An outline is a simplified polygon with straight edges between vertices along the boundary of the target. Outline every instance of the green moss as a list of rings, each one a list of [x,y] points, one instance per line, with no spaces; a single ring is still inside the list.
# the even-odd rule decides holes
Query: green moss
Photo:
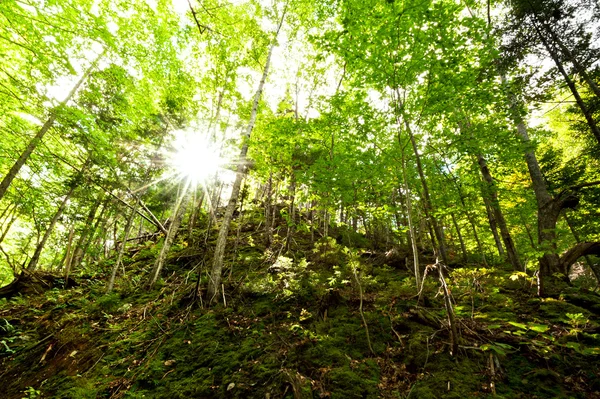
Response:
[[[353,368],[349,366],[340,367],[332,369],[326,376],[330,386],[332,399],[357,398],[375,398],[379,397],[378,391],[379,375],[379,368],[377,364],[373,362],[356,364]]]

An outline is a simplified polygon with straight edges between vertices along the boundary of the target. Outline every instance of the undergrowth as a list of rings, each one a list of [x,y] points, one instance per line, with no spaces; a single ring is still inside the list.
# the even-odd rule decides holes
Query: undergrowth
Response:
[[[389,265],[384,254],[345,246],[347,240],[322,239],[313,245],[305,241],[297,251],[280,254],[266,250],[247,236],[231,256],[232,271],[226,271],[225,302],[208,309],[201,300],[191,301],[197,279],[206,284],[204,265],[180,260],[198,256],[181,244],[179,257],[173,256],[161,282],[154,290],[143,289],[145,274],[156,252],[148,242],[127,258],[127,278],[120,281],[118,290],[106,295],[103,275],[79,280],[81,285],[68,289],[55,288],[39,294],[0,301],[0,380],[5,398],[441,398],[494,397],[505,398],[600,398],[600,372],[597,360],[600,353],[599,296],[574,286],[558,298],[537,299],[529,275],[504,271],[502,264],[488,269],[470,265],[450,270],[448,280],[461,336],[458,354],[449,354],[450,341],[442,295],[437,280],[427,278],[421,303],[417,303],[415,280],[407,267]],[[364,318],[369,330],[373,353],[369,349],[365,327],[359,312],[359,283],[363,293]]]

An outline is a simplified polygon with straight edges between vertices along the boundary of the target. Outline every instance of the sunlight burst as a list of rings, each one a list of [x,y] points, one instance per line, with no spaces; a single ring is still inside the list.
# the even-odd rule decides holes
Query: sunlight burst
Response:
[[[174,140],[173,145],[174,151],[169,154],[169,162],[174,169],[178,177],[188,179],[194,185],[202,183],[216,174],[225,163],[219,154],[220,150],[215,144],[211,142],[207,136],[199,133],[184,131],[178,131],[174,133]]]

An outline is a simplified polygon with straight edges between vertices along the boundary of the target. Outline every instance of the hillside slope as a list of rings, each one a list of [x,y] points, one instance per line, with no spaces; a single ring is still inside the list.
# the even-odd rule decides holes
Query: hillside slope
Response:
[[[321,239],[313,246],[307,237],[288,257],[278,256],[251,239],[251,231],[242,235],[236,253],[229,253],[234,267],[226,272],[225,297],[218,306],[209,309],[194,293],[199,272],[203,286],[207,251],[181,243],[164,272],[164,281],[151,291],[143,286],[159,244],[147,241],[128,253],[124,278],[116,292],[105,294],[105,276],[78,277],[66,289],[59,278],[52,287],[40,275],[29,277],[27,294],[0,301],[0,382],[3,398],[459,398],[495,396],[509,398],[600,398],[600,323],[600,296],[583,289],[570,287],[561,298],[538,299],[529,277],[513,275],[500,267],[485,269],[473,265],[452,268],[447,276],[460,333],[459,352],[452,356],[445,308],[438,281],[430,274],[425,283],[423,299],[418,307],[414,280],[398,250],[386,253],[367,249],[372,244],[363,241],[363,248],[347,247],[332,239]]]

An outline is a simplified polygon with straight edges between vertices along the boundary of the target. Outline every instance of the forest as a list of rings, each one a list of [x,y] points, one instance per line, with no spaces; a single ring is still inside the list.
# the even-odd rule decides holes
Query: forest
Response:
[[[6,0],[0,2],[0,385],[0,397],[9,399],[56,398],[600,398],[600,3],[594,0]]]

